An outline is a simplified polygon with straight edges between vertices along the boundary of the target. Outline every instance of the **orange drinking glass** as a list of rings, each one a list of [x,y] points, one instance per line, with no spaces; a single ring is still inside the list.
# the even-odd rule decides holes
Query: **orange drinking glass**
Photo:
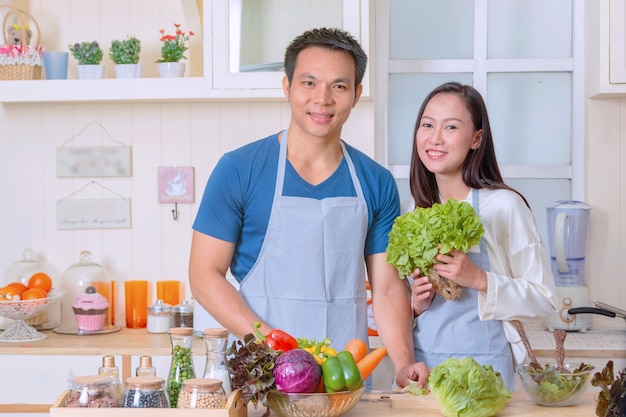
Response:
[[[125,297],[126,319],[126,326],[129,328],[145,328],[147,324],[148,291],[148,280],[132,280],[130,281],[125,281]]]
[[[157,300],[163,300],[163,302],[172,306],[178,305],[181,301],[180,297],[181,289],[181,282],[178,280],[164,280],[160,281],[157,281],[156,285],[157,291]]]

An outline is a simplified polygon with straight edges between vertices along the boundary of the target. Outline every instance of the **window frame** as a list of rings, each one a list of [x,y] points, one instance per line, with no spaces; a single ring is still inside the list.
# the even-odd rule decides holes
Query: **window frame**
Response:
[[[376,53],[375,98],[376,128],[376,138],[375,153],[377,161],[388,167],[396,179],[409,179],[409,165],[392,165],[388,163],[389,131],[388,126],[389,76],[395,73],[455,73],[464,72],[473,74],[473,84],[486,98],[487,88],[487,78],[489,73],[534,72],[571,72],[572,87],[571,117],[571,153],[569,165],[500,165],[504,179],[566,179],[570,181],[570,197],[574,200],[583,200],[585,193],[584,133],[585,129],[584,102],[584,7],[584,0],[572,0],[572,56],[568,58],[550,59],[487,59],[487,32],[488,0],[474,0],[474,55],[473,59],[435,60],[390,60],[389,55],[390,0],[375,1],[376,33],[374,46]]]

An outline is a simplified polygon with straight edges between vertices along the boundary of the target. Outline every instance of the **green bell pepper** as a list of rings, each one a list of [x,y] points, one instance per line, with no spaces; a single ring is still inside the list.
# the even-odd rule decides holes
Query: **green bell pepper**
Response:
[[[343,369],[338,357],[326,354],[322,354],[326,359],[321,366],[323,381],[326,392],[332,392],[343,391],[345,388],[345,379]]]
[[[321,365],[322,374],[325,390],[328,393],[343,391],[353,391],[359,388],[364,384],[359,370],[352,354],[347,351],[343,351],[334,356],[322,353],[326,360]]]
[[[343,370],[345,382],[345,386],[349,391],[353,391],[359,388],[363,385],[363,381],[362,377],[355,360],[351,352],[347,351],[342,351],[337,354],[337,358],[338,358],[341,364]]]

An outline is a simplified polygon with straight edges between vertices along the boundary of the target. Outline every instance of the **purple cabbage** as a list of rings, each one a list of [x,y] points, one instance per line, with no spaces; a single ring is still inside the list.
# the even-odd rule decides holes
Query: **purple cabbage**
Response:
[[[320,382],[321,376],[321,368],[315,359],[312,354],[302,349],[293,349],[279,355],[275,362],[273,373],[275,378],[275,384],[278,391],[286,393],[311,393],[315,392]]]

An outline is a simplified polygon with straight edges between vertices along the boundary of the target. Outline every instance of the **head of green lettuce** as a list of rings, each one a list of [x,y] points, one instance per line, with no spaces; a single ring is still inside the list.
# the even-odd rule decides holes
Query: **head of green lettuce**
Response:
[[[431,392],[437,401],[441,412],[446,417],[487,417],[494,416],[504,409],[512,395],[504,383],[500,374],[489,365],[480,365],[474,358],[469,357],[465,358],[450,358],[433,368],[428,379],[428,385]]]

